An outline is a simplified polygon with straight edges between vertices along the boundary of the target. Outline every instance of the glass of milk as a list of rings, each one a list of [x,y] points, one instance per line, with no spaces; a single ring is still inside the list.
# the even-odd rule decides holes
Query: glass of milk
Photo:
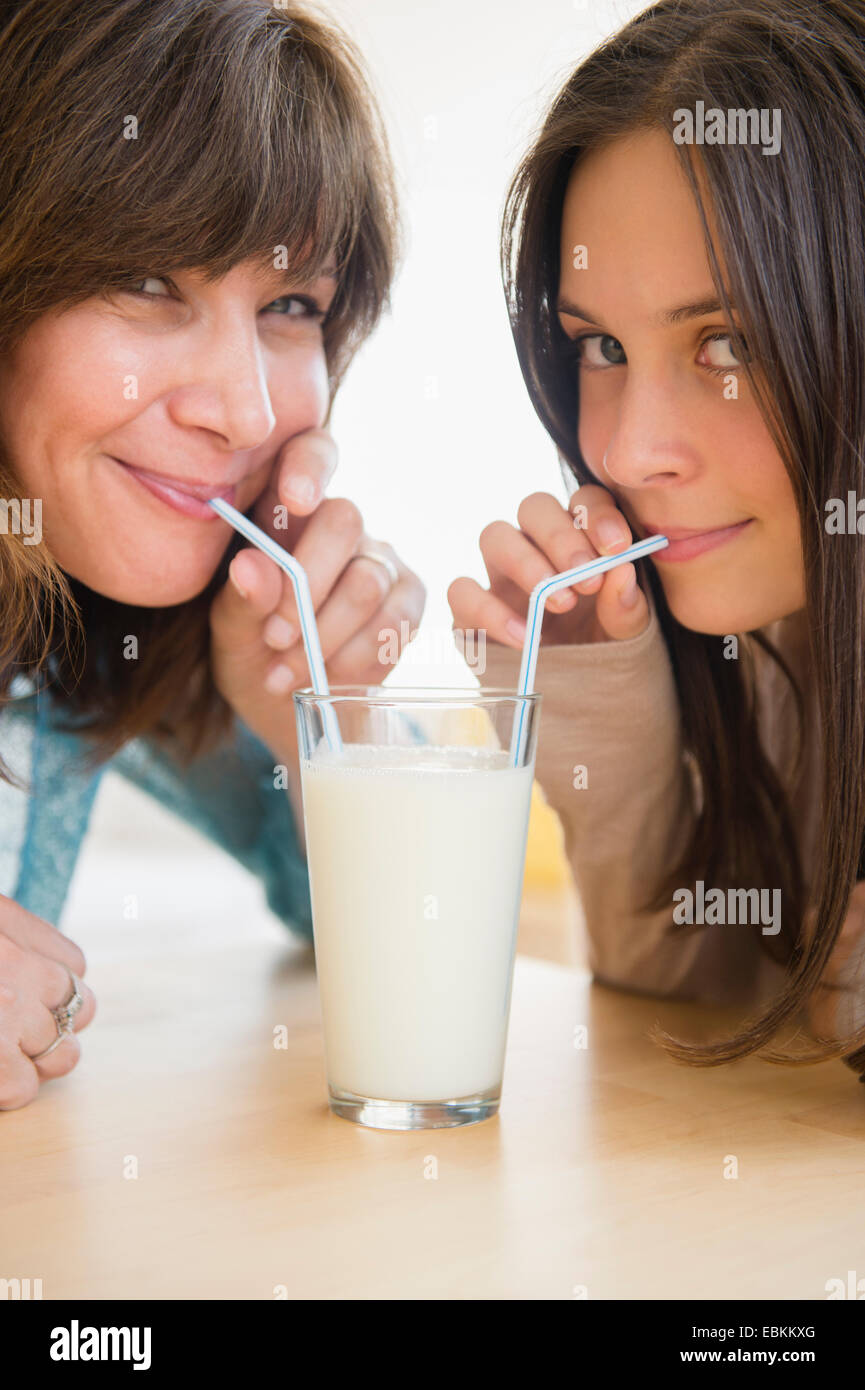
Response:
[[[496,1113],[499,1108],[541,697],[493,689],[400,689],[345,684],[320,697],[309,690],[294,692],[317,968],[331,1111],[370,1127],[401,1130],[475,1123]],[[514,722],[521,714],[525,735],[514,763],[509,750]],[[326,705],[336,715],[341,751],[327,738]]]

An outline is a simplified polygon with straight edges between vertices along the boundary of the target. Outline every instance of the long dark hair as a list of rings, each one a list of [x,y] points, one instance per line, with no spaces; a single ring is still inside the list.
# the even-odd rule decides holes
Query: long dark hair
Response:
[[[768,1061],[793,1065],[841,1057],[865,1080],[865,1030],[810,1051],[770,1051],[766,1045],[814,992],[842,928],[852,887],[865,873],[865,682],[865,555],[857,535],[826,537],[825,502],[865,488],[865,11],[847,0],[663,0],[635,18],[584,61],[563,85],[507,191],[500,258],[513,335],[531,400],[571,474],[580,482],[597,482],[578,451],[578,393],[564,351],[568,343],[556,314],[563,201],[570,173],[583,153],[638,127],[669,131],[700,211],[713,278],[729,318],[731,299],[741,315],[740,353],[749,380],[790,478],[799,510],[811,655],[823,730],[822,821],[810,909],[786,791],[759,742],[753,642],[777,660],[793,687],[802,733],[803,697],[786,663],[760,631],[739,635],[740,661],[726,660],[718,637],[688,630],[673,619],[652,562],[642,562],[669,650],[681,707],[683,737],[706,791],[689,843],[640,910],[671,909],[671,893],[688,881],[780,887],[784,909],[781,931],[759,937],[765,951],[788,970],[783,992],[728,1039],[700,1045],[683,1042],[656,1028],[652,1035],[677,1061],[714,1066],[758,1051]],[[717,224],[718,247],[713,246],[690,145],[674,143],[675,112],[698,104],[723,109],[781,110],[780,152],[766,157],[759,144],[704,144],[698,155]],[[721,278],[721,259],[729,271],[729,297]]]
[[[387,306],[401,242],[393,168],[381,118],[357,50],[339,29],[298,4],[248,0],[15,0],[0,7],[0,353],[9,354],[39,316],[155,274],[195,267],[214,280],[248,257],[271,265],[275,248],[285,246],[298,279],[319,275],[330,252],[337,256],[338,288],[322,329],[332,403],[346,367]],[[60,569],[44,544],[30,546],[16,534],[0,535],[0,707],[16,673],[36,674],[58,696],[67,726],[80,730],[87,763],[96,766],[137,733],[171,741],[184,763],[228,730],[232,712],[213,685],[209,669],[209,608],[243,539],[234,533],[207,588],[187,603],[163,608],[132,607],[98,594]],[[0,444],[0,493],[8,499],[23,492],[7,452]],[[124,633],[138,634],[140,660],[124,660]],[[137,139],[120,138],[128,111],[138,118]],[[0,777],[19,784],[0,758]]]

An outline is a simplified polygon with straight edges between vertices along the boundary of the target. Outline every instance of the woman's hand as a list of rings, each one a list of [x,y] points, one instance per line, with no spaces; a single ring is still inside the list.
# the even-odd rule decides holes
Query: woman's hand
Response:
[[[18,1109],[35,1099],[41,1082],[65,1075],[75,1067],[80,1057],[80,1045],[75,1034],[88,1025],[95,1013],[94,993],[82,981],[87,966],[81,950],[49,923],[24,909],[12,899],[0,894],[0,1110]],[[45,1059],[35,1062],[31,1058],[51,1045],[57,1035],[57,1025],[50,1009],[59,1007],[68,1000],[71,988],[67,967],[79,980],[83,1004],[71,1022],[74,1030]]]
[[[600,485],[584,484],[569,498],[586,509],[587,525],[577,529],[574,516],[549,493],[537,492],[524,499],[518,511],[519,531],[504,521],[494,521],[482,531],[479,542],[490,582],[488,591],[468,576],[455,579],[447,591],[456,629],[485,631],[488,638],[510,646],[522,647],[529,594],[541,580],[596,558],[621,552],[634,542],[629,525],[610,493]],[[547,600],[541,638],[547,645],[603,642],[631,638],[645,630],[649,617],[648,602],[638,583],[634,563],[627,562],[572,588],[562,589]]]
[[[272,538],[295,556],[307,574],[328,680],[335,684],[380,684],[413,636],[423,612],[426,591],[419,578],[402,563],[390,545],[366,537],[360,511],[348,498],[320,498],[336,467],[336,445],[327,430],[314,429],[295,436],[286,444],[267,489],[256,504],[253,519]],[[249,729],[284,762],[296,748],[296,726],[291,691],[311,685],[291,579],[256,547],[240,550],[231,563],[228,581],[211,606],[211,664],[216,687]],[[367,545],[386,555],[397,569],[398,581],[393,585],[384,566],[368,559],[349,560]],[[313,481],[313,494],[298,501],[291,486],[302,478]],[[276,525],[285,516],[287,527]]]

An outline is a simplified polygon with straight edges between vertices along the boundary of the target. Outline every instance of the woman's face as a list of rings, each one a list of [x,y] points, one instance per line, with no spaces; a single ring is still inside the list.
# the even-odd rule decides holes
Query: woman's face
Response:
[[[574,370],[579,372],[579,444],[584,459],[598,481],[611,490],[636,535],[717,530],[747,523],[697,554],[698,543],[652,554],[671,612],[687,629],[719,635],[752,630],[804,607],[804,570],[797,509],[790,481],[731,346],[710,271],[697,207],[668,135],[658,131],[640,131],[592,152],[574,167],[563,207],[559,320],[567,336],[580,340]]]
[[[280,449],[294,434],[323,424],[328,408],[328,381],[320,322],[337,289],[331,273],[304,286],[250,260],[239,264],[218,281],[207,285],[198,270],[139,281],[135,287],[40,316],[0,371],[0,420],[7,448],[27,498],[41,499],[43,536],[60,567],[95,591],[124,603],[159,607],[188,601],[208,585],[227,546],[227,523],[200,502],[201,515],[187,515],[142,484],[133,469],[197,485],[206,497],[236,484],[228,498],[243,512],[261,495]]]

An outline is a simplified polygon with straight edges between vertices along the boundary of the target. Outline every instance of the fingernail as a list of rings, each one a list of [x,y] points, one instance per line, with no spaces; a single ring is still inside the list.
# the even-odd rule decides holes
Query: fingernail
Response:
[[[620,594],[620,602],[622,606],[629,609],[636,605],[638,598],[638,585],[635,577],[633,578]]]
[[[551,606],[561,611],[572,608],[576,600],[574,595],[568,590],[564,589],[552,595],[548,601],[548,606]]]
[[[310,478],[300,477],[294,477],[287,483],[285,491],[290,500],[304,506],[311,504],[316,494],[316,486]]]
[[[267,643],[277,649],[286,648],[293,644],[298,634],[296,626],[277,613],[267,619],[263,632],[264,638]]]
[[[290,667],[281,664],[268,674],[264,682],[264,687],[267,692],[276,695],[283,694],[287,692],[294,682],[294,674]]]
[[[596,529],[599,540],[606,548],[610,548],[627,540],[627,537],[619,523],[611,518],[602,518],[597,523]]]
[[[235,589],[240,596],[245,599],[248,598],[248,592],[242,588],[232,571],[229,571],[229,577]]]
[[[507,620],[506,625],[506,630],[516,639],[520,641],[524,639],[526,632],[526,624],[523,620],[512,618]]]

